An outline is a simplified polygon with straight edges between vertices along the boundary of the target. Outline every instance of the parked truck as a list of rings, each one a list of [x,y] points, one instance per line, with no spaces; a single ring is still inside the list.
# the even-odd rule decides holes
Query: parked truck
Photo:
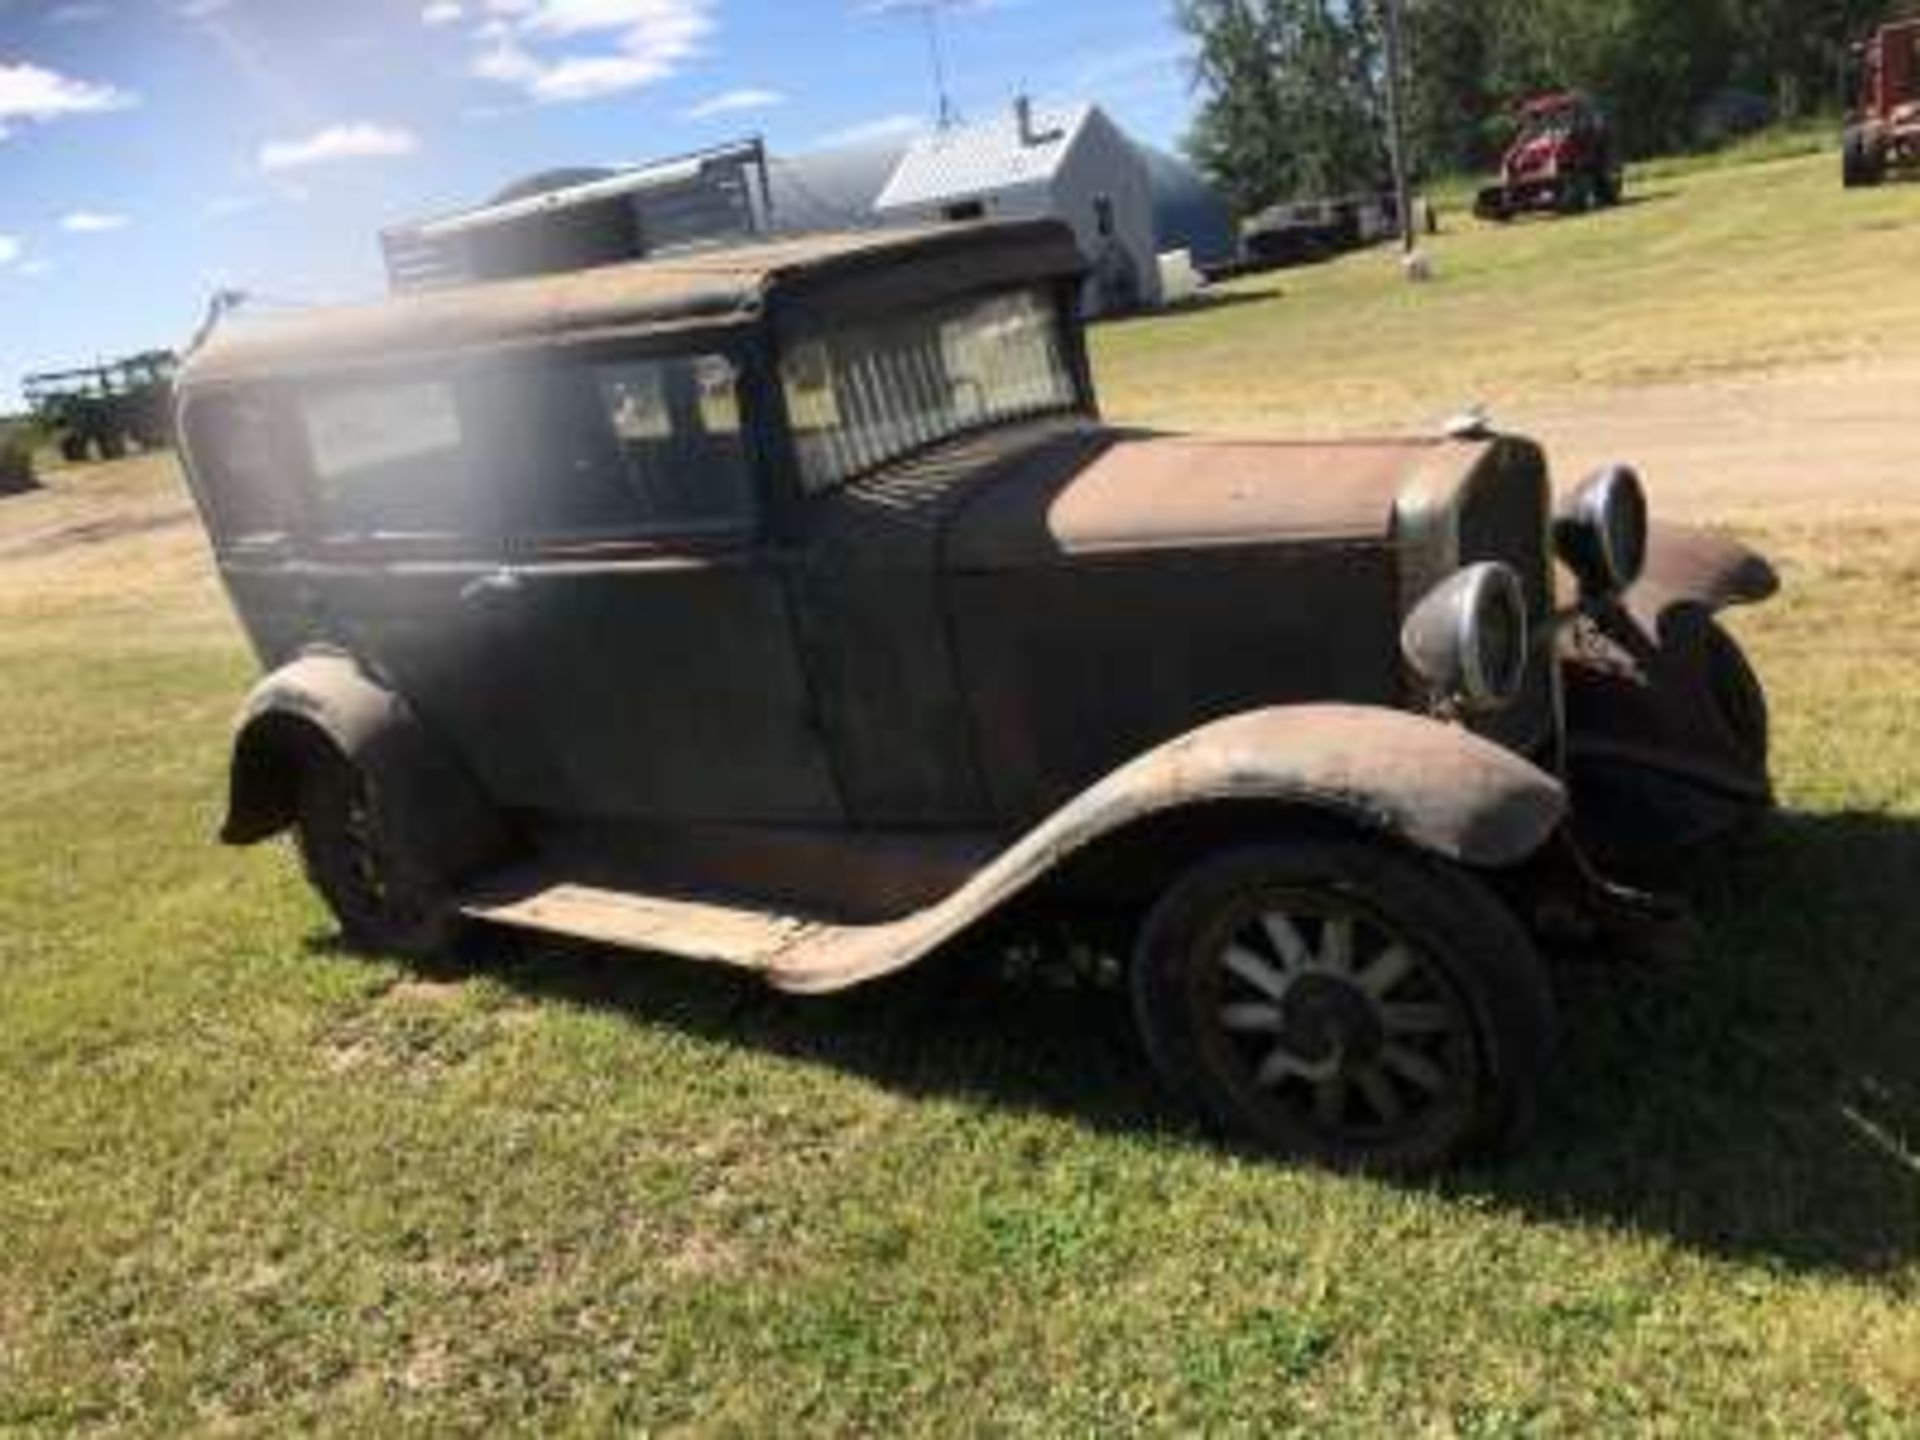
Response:
[[[78,464],[94,456],[104,460],[122,457],[132,445],[151,450],[171,444],[173,380],[178,361],[173,351],[157,350],[90,367],[30,375],[22,382],[25,396],[39,425],[57,444],[64,459]]]
[[[1520,106],[1518,133],[1502,159],[1500,180],[1480,192],[1475,207],[1479,218],[1503,222],[1527,212],[1576,213],[1619,203],[1624,191],[1624,169],[1609,120],[1602,109],[1585,95],[1567,93],[1538,96]]]
[[[1920,170],[1920,18],[1885,24],[1853,52],[1852,91],[1843,139],[1843,184],[1850,189],[1883,184],[1890,172]]]

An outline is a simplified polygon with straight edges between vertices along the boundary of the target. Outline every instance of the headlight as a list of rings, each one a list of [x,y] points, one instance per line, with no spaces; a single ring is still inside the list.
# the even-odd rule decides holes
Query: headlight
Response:
[[[1487,562],[1462,570],[1436,588],[1412,611],[1402,628],[1401,647],[1407,662],[1438,697],[1473,711],[1497,710],[1514,702],[1524,686],[1530,645],[1528,612],[1523,584],[1514,570],[1503,563]]]
[[[1649,509],[1643,485],[1634,469],[1616,464],[1596,472],[1571,493],[1559,507],[1554,526],[1556,550],[1578,579],[1584,596],[1615,596],[1635,584],[1644,570],[1648,545]]]

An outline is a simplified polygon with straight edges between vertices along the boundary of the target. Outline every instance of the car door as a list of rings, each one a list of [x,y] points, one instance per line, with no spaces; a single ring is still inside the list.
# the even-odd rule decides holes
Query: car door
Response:
[[[318,631],[401,696],[505,809],[530,804],[552,786],[530,683],[511,640],[512,615],[494,602],[505,559],[503,538],[475,443],[476,422],[451,366],[379,370],[300,386],[292,401],[292,443],[306,470],[311,534],[303,567],[316,608]]]
[[[799,661],[786,587],[762,535],[756,465],[741,412],[738,361],[717,349],[628,346],[503,360],[472,380],[477,407],[489,416],[502,514],[510,534],[508,571],[499,578],[514,616],[514,642],[533,685],[556,787],[549,807],[574,814],[668,822],[832,823],[843,814]]]

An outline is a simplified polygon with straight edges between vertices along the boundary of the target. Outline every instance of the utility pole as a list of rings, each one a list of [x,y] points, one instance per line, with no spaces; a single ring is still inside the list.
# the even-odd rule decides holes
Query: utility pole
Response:
[[[1412,209],[1411,181],[1406,146],[1403,0],[1379,0],[1385,40],[1385,54],[1387,77],[1388,138],[1402,248],[1402,265],[1410,279],[1426,279],[1429,273],[1427,262],[1419,252]]]

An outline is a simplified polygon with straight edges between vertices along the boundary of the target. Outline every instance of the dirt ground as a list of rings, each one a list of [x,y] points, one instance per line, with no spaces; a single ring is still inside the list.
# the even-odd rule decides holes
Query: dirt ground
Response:
[[[1837,512],[1920,506],[1920,361],[1893,365],[1824,367],[1597,393],[1571,401],[1493,414],[1499,427],[1532,435],[1546,445],[1561,485],[1610,459],[1633,463],[1645,477],[1657,512],[1700,521],[1763,514],[1768,518],[1828,517]]]

